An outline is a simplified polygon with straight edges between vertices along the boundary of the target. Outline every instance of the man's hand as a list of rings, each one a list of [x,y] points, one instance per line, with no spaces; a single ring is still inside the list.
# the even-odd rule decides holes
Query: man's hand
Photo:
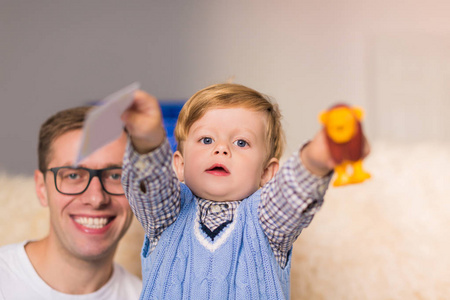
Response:
[[[165,136],[165,131],[163,126],[161,109],[156,98],[141,90],[135,92],[132,105],[122,114],[121,118],[125,125],[127,131],[131,138],[132,143],[136,151],[141,154],[148,153],[155,149],[163,143]]]

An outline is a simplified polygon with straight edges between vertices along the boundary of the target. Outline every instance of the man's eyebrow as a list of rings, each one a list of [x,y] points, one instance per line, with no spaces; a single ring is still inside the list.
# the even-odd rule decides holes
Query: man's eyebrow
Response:
[[[121,164],[109,164],[108,163],[107,168],[114,167],[121,168],[124,166]]]
[[[121,165],[123,164],[111,163],[101,168],[98,169],[113,168],[120,168],[124,167]],[[90,169],[92,168],[88,168],[85,164],[80,164],[75,167],[75,168],[78,167],[86,168]]]
[[[63,164],[62,164],[59,166],[56,167],[73,167],[71,168],[75,167],[73,163],[71,162],[67,162]]]

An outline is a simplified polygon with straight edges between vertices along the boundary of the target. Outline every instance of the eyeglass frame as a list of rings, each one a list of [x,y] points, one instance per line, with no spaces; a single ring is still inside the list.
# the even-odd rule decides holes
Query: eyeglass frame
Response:
[[[122,169],[122,167],[110,167],[99,169],[91,169],[83,167],[76,167],[76,168],[68,166],[61,166],[63,167],[59,167],[49,168],[43,171],[46,172],[51,171],[54,175],[54,182],[56,190],[60,193],[64,195],[79,195],[84,193],[88,188],[92,179],[95,177],[98,177],[103,190],[104,191],[108,194],[110,195],[117,196],[121,196],[125,195],[125,191],[124,193],[116,194],[118,193],[112,193],[106,190],[103,183],[101,176],[104,171],[115,169]],[[87,184],[84,190],[78,193],[66,193],[62,192],[58,189],[57,182],[57,174],[60,169],[66,169],[76,169],[74,170],[80,169],[85,170],[89,172],[89,179]]]

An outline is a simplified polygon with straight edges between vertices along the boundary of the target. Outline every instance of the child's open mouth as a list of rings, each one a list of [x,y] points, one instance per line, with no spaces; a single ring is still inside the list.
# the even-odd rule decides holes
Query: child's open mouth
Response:
[[[220,164],[216,164],[206,170],[207,173],[218,176],[226,176],[230,174],[230,173],[226,167]]]

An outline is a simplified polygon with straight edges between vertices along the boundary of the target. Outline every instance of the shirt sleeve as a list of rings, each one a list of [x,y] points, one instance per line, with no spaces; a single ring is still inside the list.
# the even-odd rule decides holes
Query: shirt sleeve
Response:
[[[320,177],[313,174],[303,165],[299,157],[299,152],[295,152],[285,163],[271,180],[262,188],[261,195],[261,201],[258,210],[260,223],[265,233],[274,252],[276,258],[283,268],[286,266],[289,253],[295,241],[303,229],[309,225],[315,214],[323,204],[323,199],[333,172],[323,177]]]
[[[122,182],[126,196],[130,204],[132,210],[143,227],[153,249],[160,237],[163,231],[175,221],[180,211],[180,184],[172,167],[172,152],[167,138],[160,147],[147,154],[141,155],[135,151],[129,139],[123,162],[123,169]]]

